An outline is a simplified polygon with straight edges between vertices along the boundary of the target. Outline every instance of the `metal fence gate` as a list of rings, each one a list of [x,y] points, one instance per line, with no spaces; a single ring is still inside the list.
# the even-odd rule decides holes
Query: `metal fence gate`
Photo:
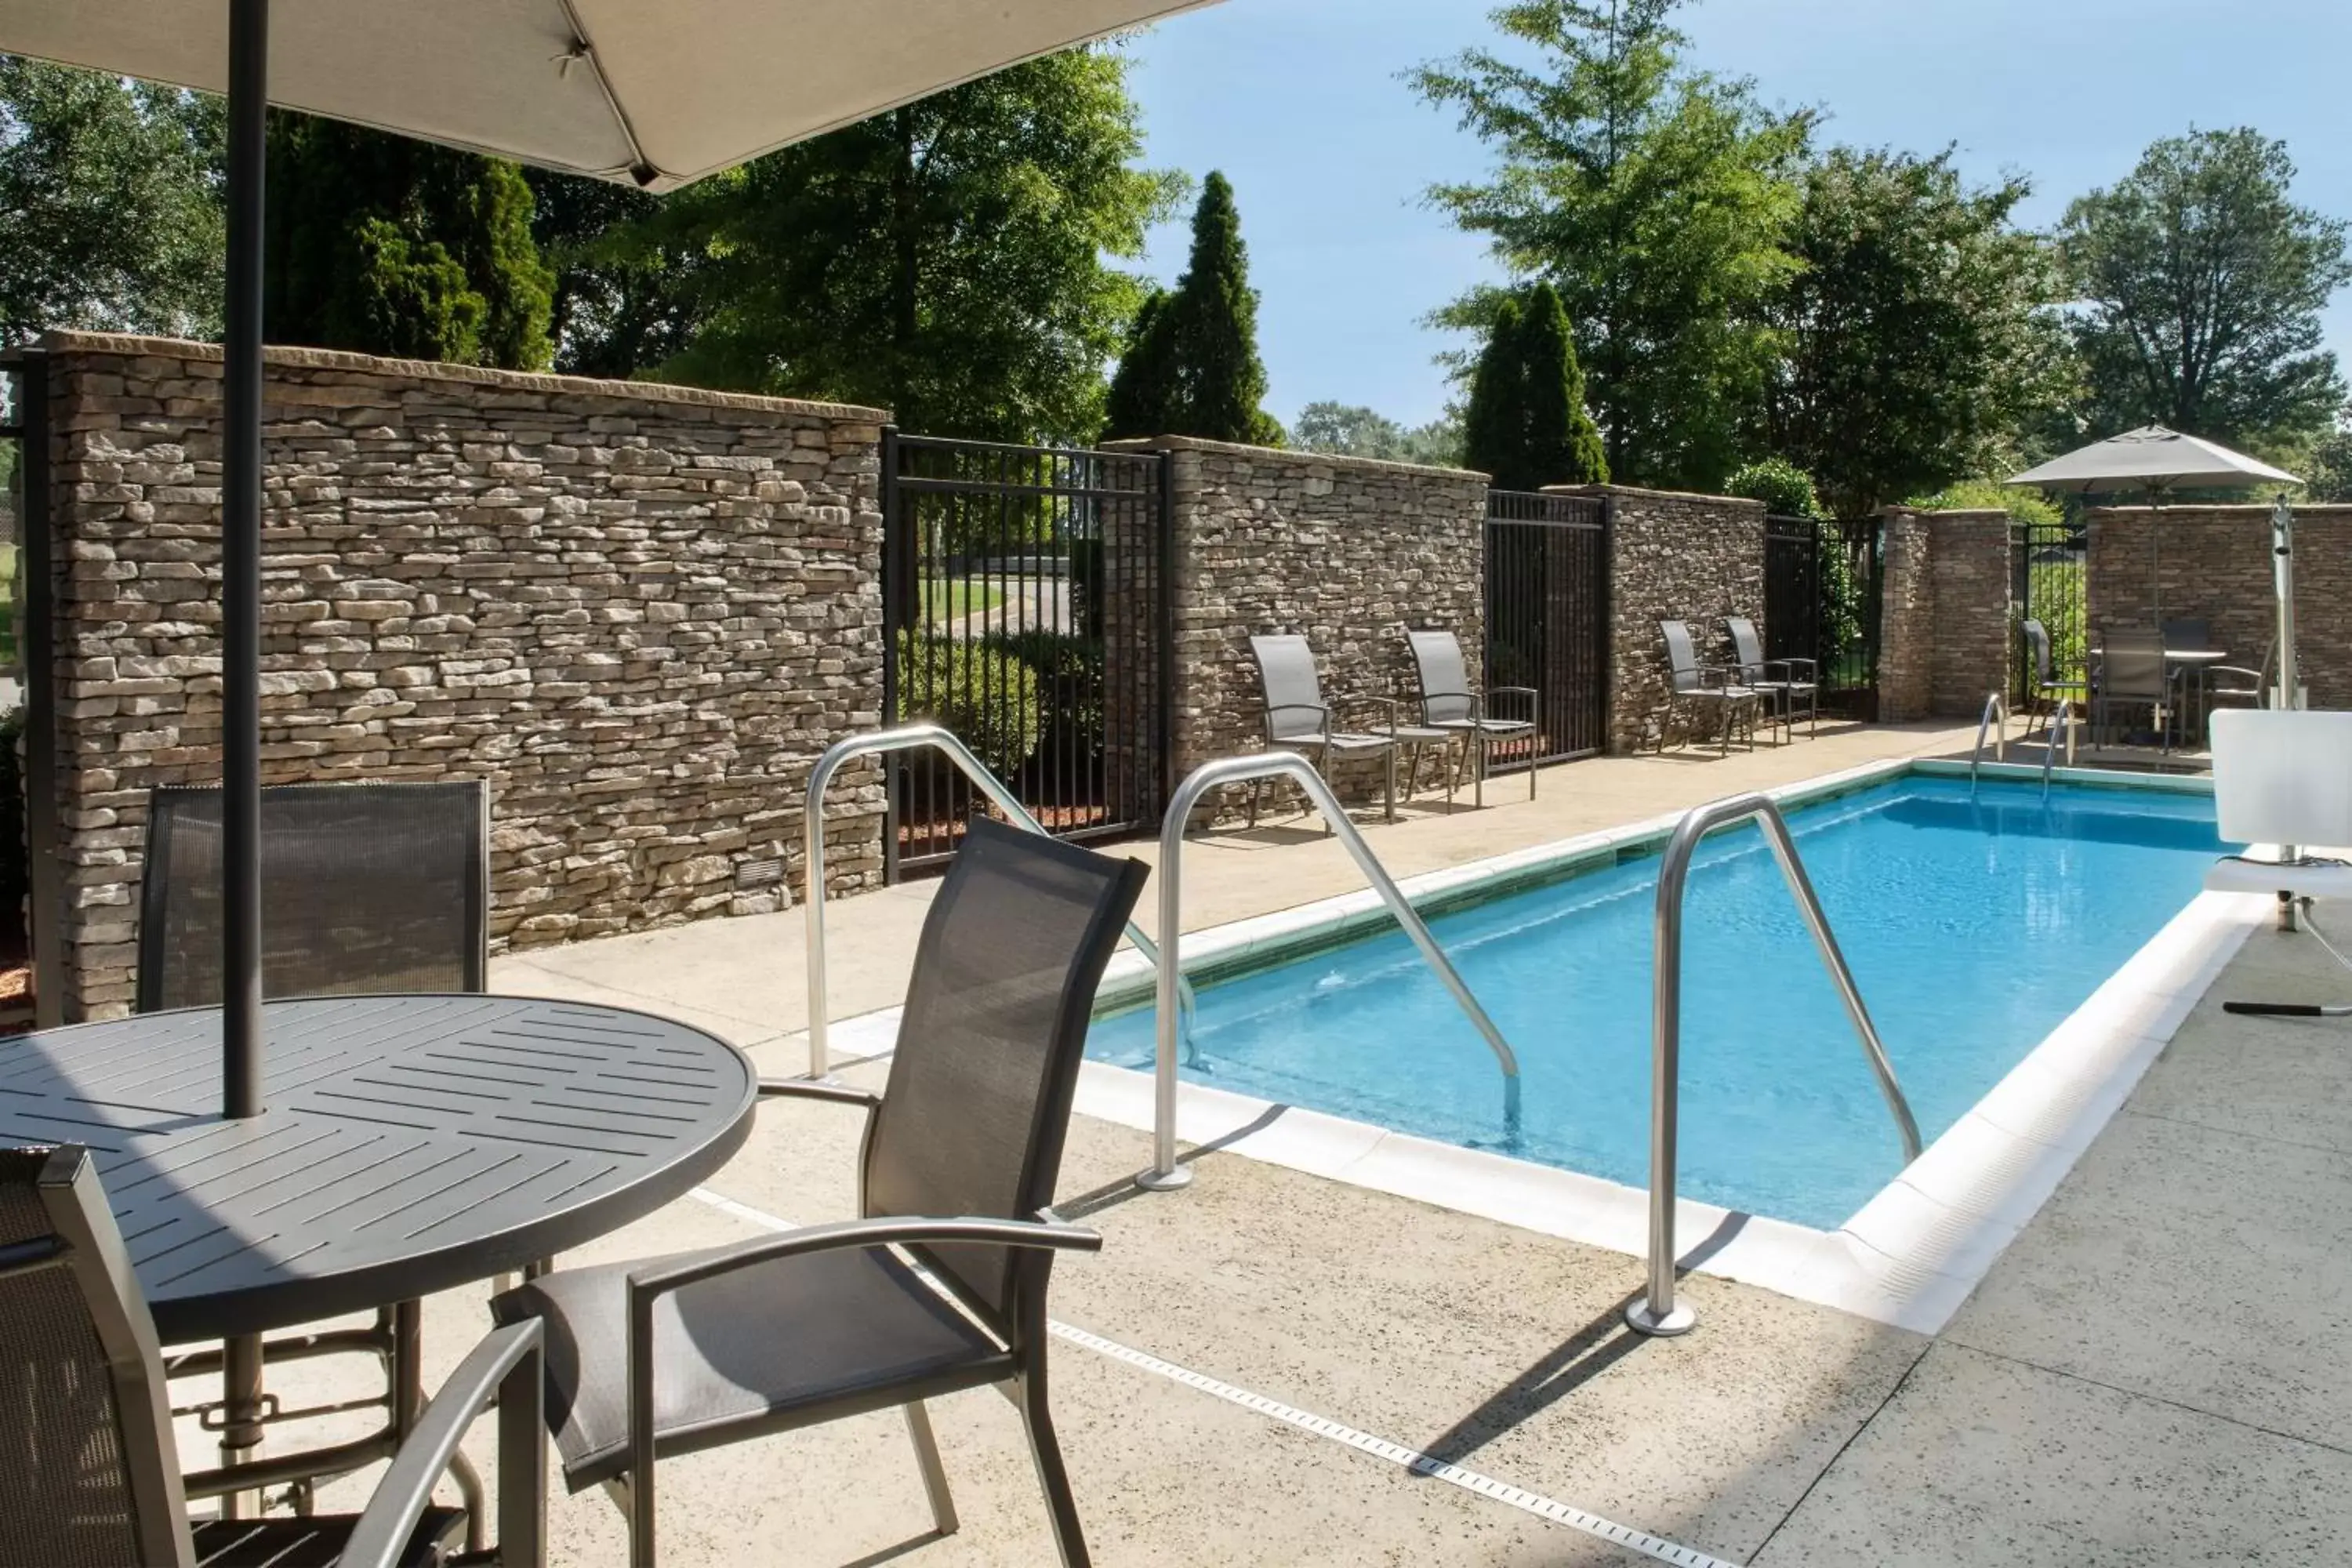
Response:
[[[1537,690],[1537,724],[1532,742],[1496,748],[1493,763],[1498,772],[1599,754],[1608,740],[1610,522],[1607,504],[1598,498],[1489,489],[1486,527],[1486,680],[1489,688],[1517,685]],[[1519,717],[1519,709],[1498,702],[1495,717]]]
[[[19,945],[29,951],[35,1024],[45,1028],[63,1023],[62,964],[63,871],[58,857],[54,719],[53,559],[51,507],[49,388],[45,351],[25,346],[0,356],[0,479],[16,553],[14,583],[0,586],[7,615],[0,634],[0,668],[16,676],[22,702],[21,752],[15,736],[0,735],[16,767],[21,821],[13,808],[0,804],[0,832],[20,837],[25,848],[24,879],[0,875],[0,919],[13,922],[20,906],[26,911],[22,924],[0,932],[0,957],[13,964]]]
[[[1777,516],[1767,518],[1765,542],[1764,643],[1767,658],[1801,658],[1815,660],[1821,679],[1820,701],[1822,711],[1862,721],[1875,721],[1883,577],[1883,523],[1876,518],[1843,521]]]
[[[1078,839],[1153,828],[1168,790],[1171,646],[1168,466],[1165,455],[1020,446],[912,436],[887,428],[883,438],[885,722],[932,719],[957,732],[1052,834]],[[886,873],[943,863],[982,800],[961,774],[929,753],[892,757]]]
[[[2011,598],[2019,620],[2032,619],[2042,623],[2051,640],[2053,680],[2084,683],[2086,679],[2088,635],[2086,615],[2087,534],[2080,521],[2012,522],[2011,531]],[[2021,633],[2013,639],[2015,652],[2011,700],[2021,703],[2033,696],[2034,675],[2030,650]]]

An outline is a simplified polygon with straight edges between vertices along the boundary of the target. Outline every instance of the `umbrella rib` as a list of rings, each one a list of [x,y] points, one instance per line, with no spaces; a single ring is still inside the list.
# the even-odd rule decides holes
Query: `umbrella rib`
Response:
[[[582,60],[592,72],[614,118],[630,149],[633,161],[631,174],[640,185],[652,185],[663,174],[646,156],[637,132],[608,78],[604,76],[593,43],[579,14],[575,0],[558,0],[573,36],[575,54],[566,58]]]

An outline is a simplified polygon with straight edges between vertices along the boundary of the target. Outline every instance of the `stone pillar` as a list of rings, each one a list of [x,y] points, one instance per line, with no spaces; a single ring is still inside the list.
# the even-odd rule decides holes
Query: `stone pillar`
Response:
[[[1922,511],[1890,508],[1882,514],[1885,522],[1879,670],[1880,718],[1889,722],[1979,716],[1990,691],[2009,693],[2013,678],[2015,610],[2009,514],[1998,510]]]
[[[1881,573],[1880,641],[1877,668],[1878,714],[1882,722],[1897,723],[1923,721],[1929,716],[1935,638],[1928,526],[1922,513],[1906,509],[1886,509],[1880,513],[1884,529]]]

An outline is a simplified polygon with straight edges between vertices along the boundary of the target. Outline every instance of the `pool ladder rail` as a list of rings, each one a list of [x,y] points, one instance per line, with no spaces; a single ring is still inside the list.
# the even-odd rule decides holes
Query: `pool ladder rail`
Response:
[[[844,764],[858,757],[927,749],[941,752],[1015,826],[1042,836],[1047,833],[1008,786],[987,768],[958,736],[942,726],[926,722],[845,737],[824,752],[811,772],[804,800],[804,890],[809,1069],[810,1079],[824,1079],[830,1072],[827,961],[824,910],[825,840],[824,798],[831,781]],[[1188,1040],[1195,997],[1189,980],[1178,974],[1171,1010]],[[1125,930],[1129,942],[1163,975],[1169,971],[1153,942],[1131,920]]]
[[[1158,973],[1153,1164],[1134,1179],[1147,1190],[1171,1190],[1189,1184],[1192,1172],[1177,1158],[1178,1055],[1176,988],[1181,984],[1181,879],[1185,830],[1192,813],[1205,794],[1223,785],[1285,776],[1297,783],[1348,850],[1379,896],[1489,1047],[1503,1075],[1505,1137],[1515,1144],[1520,1125],[1520,1078],[1516,1054],[1431,933],[1426,924],[1376,857],[1320,774],[1300,755],[1278,751],[1227,756],[1203,763],[1178,785],[1163,819],[1158,870],[1159,925],[1164,940]]]
[[[2005,761],[2006,729],[2010,717],[2006,703],[1999,690],[1988,694],[1969,764],[1970,797],[1975,798],[1979,769],[1989,731],[1993,741],[1995,763]],[[2055,760],[2063,746],[2070,768],[2074,761],[2075,729],[2071,702],[2055,703],[2050,727],[2045,731],[2044,755],[2042,774],[2042,799],[2047,801]]]
[[[1696,807],[1681,818],[1661,859],[1654,917],[1652,1140],[1648,1293],[1624,1310],[1627,1325],[1643,1333],[1662,1338],[1686,1332],[1696,1322],[1692,1309],[1676,1303],[1675,1194],[1679,1108],[1679,1056],[1683,918],[1685,886],[1699,843],[1710,832],[1752,819],[1761,829],[1841,998],[1899,1133],[1906,1165],[1918,1158],[1922,1145],[1916,1122],[1776,802],[1762,794],[1742,794]]]

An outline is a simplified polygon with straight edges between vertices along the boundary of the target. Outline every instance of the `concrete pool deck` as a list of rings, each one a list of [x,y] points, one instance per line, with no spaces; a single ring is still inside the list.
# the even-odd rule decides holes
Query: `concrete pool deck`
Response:
[[[1643,1278],[1639,1259],[1208,1149],[1181,1194],[1137,1193],[1147,1135],[1084,1116],[1074,1122],[1058,1205],[1105,1233],[1105,1251],[1056,1265],[1055,1415],[1096,1560],[1119,1563],[2284,1563],[2325,1560],[2352,1534],[2352,1025],[2224,1016],[2219,996],[2352,996],[2352,985],[2307,939],[2260,931],[2247,942],[2103,1132],[1941,1334],[1932,1338],[1700,1273],[1684,1284],[1701,1327],[1679,1341],[1642,1341],[1617,1318]],[[902,1425],[884,1415],[665,1464],[661,1539],[671,1564],[1050,1563],[1053,1550],[1013,1411],[979,1392],[933,1405],[963,1531],[934,1538]],[[1385,861],[1407,875],[1894,755],[1966,753],[1974,730],[1864,731],[1715,763],[1618,758],[1547,771],[1534,807],[1507,780],[1484,813],[1419,816],[1369,835]],[[778,1075],[803,1069],[797,913],[523,953],[493,966],[496,988],[595,997],[704,1021]],[[703,1193],[567,1260],[644,1256],[850,1213],[856,1118],[826,1106],[770,1106],[749,1145]],[[1188,864],[1188,928],[1292,905],[1359,885],[1336,844],[1276,829],[1231,845],[1211,838]],[[919,885],[842,901],[833,912],[836,1016],[897,1003],[928,890]],[[558,1564],[622,1562],[620,1517],[601,1494],[561,1495],[550,1521]],[[436,1380],[485,1325],[480,1289],[428,1302],[428,1346]],[[843,1075],[878,1087],[881,1063]]]

